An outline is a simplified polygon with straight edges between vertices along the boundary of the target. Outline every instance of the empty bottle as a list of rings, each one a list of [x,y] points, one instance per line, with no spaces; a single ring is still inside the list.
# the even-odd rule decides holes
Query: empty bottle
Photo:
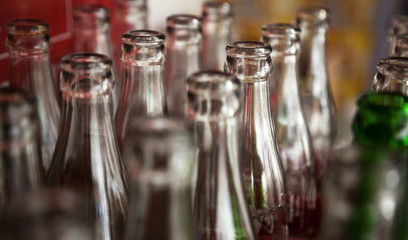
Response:
[[[126,146],[125,158],[132,163],[129,168],[131,183],[131,196],[125,240],[190,240],[197,239],[193,228],[191,198],[192,171],[195,164],[195,156],[196,152],[192,144],[192,135],[191,130],[184,121],[167,118],[153,118],[133,121],[130,134]]]
[[[326,36],[329,25],[329,13],[326,9],[315,7],[303,8],[297,11],[296,21],[296,25],[301,31],[300,35],[301,47],[299,58],[299,78],[301,97],[305,113],[305,117],[307,122],[314,149],[315,162],[314,171],[318,178],[322,178],[324,175],[328,159],[333,146],[337,130],[336,111],[327,71],[326,56]]]
[[[41,147],[41,152],[44,169],[48,170],[52,157],[57,139],[60,116],[60,109],[57,85],[50,63],[49,51],[50,47],[49,24],[40,20],[25,19],[21,20],[14,20],[7,24],[7,36],[6,45],[9,51],[10,67],[10,87],[24,91],[27,95],[35,97],[36,101],[40,127]]]
[[[133,30],[125,33],[122,37],[123,42],[122,53],[122,79],[123,87],[121,91],[118,108],[115,117],[115,125],[120,149],[123,149],[123,145],[131,119],[135,117],[155,117],[167,115],[167,107],[164,90],[164,72],[163,72],[165,57],[165,37],[163,33],[147,30]]]
[[[167,18],[167,58],[165,68],[165,88],[168,107],[169,115],[175,117],[184,117],[186,106],[186,80],[189,75],[200,70],[201,46],[202,35],[201,32],[201,19],[192,15],[173,15]]]
[[[194,193],[194,220],[197,231],[198,239],[256,239],[252,226],[243,188],[241,166],[238,151],[238,120],[241,106],[240,101],[240,81],[231,75],[213,70],[194,73],[188,78],[187,83],[188,89],[187,93],[188,99],[187,117],[194,127],[194,139],[195,145],[198,149],[197,175]]]
[[[406,131],[408,124],[408,115],[406,110],[408,106],[408,100],[402,96],[386,93],[365,93],[357,101],[358,108],[352,124],[354,139],[352,145],[343,149],[339,149],[334,152],[325,189],[325,213],[322,239],[333,240],[353,239],[392,240],[408,239],[408,232],[406,226],[408,222],[408,186],[407,182],[408,170],[406,160],[408,156],[408,135]]]
[[[307,125],[305,118],[299,90],[298,69],[298,65],[297,61],[300,47],[299,36],[299,30],[290,24],[278,23],[274,24],[267,24],[262,27],[263,42],[270,44],[273,50],[271,56],[274,68],[271,77],[271,105],[276,127],[276,136],[280,155],[285,171],[288,192],[289,234],[292,237],[296,237],[309,239],[318,238],[321,219],[321,203],[320,196],[317,196],[317,179],[313,174],[314,159],[313,148]]]
[[[8,88],[0,88],[0,148],[1,152],[0,157],[0,208],[22,194],[41,189],[43,185],[45,174],[41,159],[41,148],[39,138],[38,121],[35,100],[28,97],[19,90]]]
[[[78,191],[87,201],[87,216],[90,221],[95,222],[96,230],[96,239],[122,239],[123,232],[127,209],[127,175],[120,156],[117,144],[110,107],[113,84],[111,69],[112,61],[104,55],[89,53],[78,53],[64,56],[61,61],[62,72],[61,77],[61,91],[63,95],[63,106],[61,126],[55,153],[48,174],[46,183],[49,187],[66,188]]]
[[[233,16],[231,3],[225,2],[204,2],[202,6],[202,30],[203,34],[202,51],[202,69],[211,70],[223,70],[223,67],[226,56],[225,52],[225,48],[228,43],[231,43],[232,35]]]
[[[239,144],[245,192],[255,232],[259,239],[288,239],[287,206],[287,193],[284,172],[277,145],[275,127],[271,112],[270,98],[270,85],[269,81],[272,70],[271,56],[272,50],[269,44],[249,41],[239,41],[227,45],[226,49],[227,55],[225,66],[225,72],[237,75],[241,83],[241,93],[242,99],[239,121],[240,126],[239,133]]]
[[[397,40],[397,36],[403,34],[408,34],[408,15],[395,15],[391,18],[390,25],[388,30],[388,34],[387,38],[389,45],[389,55],[394,57],[393,53]]]
[[[377,66],[378,71],[374,77],[373,82],[372,89],[376,92],[383,92],[396,93],[404,96],[408,96],[408,90],[406,82],[408,75],[408,58],[402,57],[386,57],[388,58],[381,59]]]
[[[408,33],[404,33],[406,34],[400,34],[395,36],[395,39],[391,48],[390,56],[408,57]]]
[[[92,4],[87,4],[83,5],[80,5],[74,8],[74,34],[73,39],[75,52],[86,52],[103,54],[113,59],[113,52],[110,37],[110,10],[102,5]],[[115,68],[113,68],[114,83],[115,87],[112,96],[113,113],[116,111],[121,85],[120,79],[117,77]],[[119,64],[115,62],[114,65]]]

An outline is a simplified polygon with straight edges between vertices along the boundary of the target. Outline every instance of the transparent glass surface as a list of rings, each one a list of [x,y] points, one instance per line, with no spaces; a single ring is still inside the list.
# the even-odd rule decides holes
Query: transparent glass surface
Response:
[[[42,159],[45,170],[48,170],[52,157],[57,139],[60,116],[60,109],[57,82],[54,77],[50,63],[49,52],[50,44],[48,31],[49,27],[47,23],[39,20],[25,19],[20,20],[15,20],[7,24],[7,36],[6,45],[8,49],[10,62],[10,87],[24,91],[27,95],[35,97],[39,119],[40,129]]]
[[[216,70],[199,72],[189,76],[187,83],[187,93],[188,99],[187,118],[194,125],[194,142],[198,150],[198,156],[197,169],[194,192],[194,220],[197,231],[198,239],[256,239],[252,226],[249,211],[244,192],[242,178],[242,169],[240,165],[240,158],[238,152],[238,119],[241,107],[240,100],[240,81],[231,75]]]
[[[358,109],[353,122],[354,143],[346,148],[336,150],[330,162],[330,169],[325,189],[326,200],[323,233],[323,239],[335,240],[340,239],[408,239],[408,232],[406,226],[408,222],[408,189],[407,178],[408,136],[406,132],[408,116],[407,111],[408,103],[407,99],[401,96],[384,93],[368,93],[362,95],[357,102]]]
[[[86,221],[84,201],[80,196],[73,192],[65,190],[48,189],[29,193],[21,195],[12,202],[7,205],[0,213],[0,236],[2,240],[69,240],[73,239],[78,240],[91,240],[95,239],[92,230],[91,224]]]
[[[86,202],[86,215],[89,220],[95,222],[96,239],[106,240],[111,239],[122,239],[126,217],[128,201],[127,195],[128,185],[127,175],[119,153],[110,107],[113,82],[111,73],[112,61],[104,55],[88,53],[65,55],[61,61],[61,67],[63,71],[61,75],[61,89],[63,96],[63,106],[61,127],[55,153],[48,174],[46,182],[48,187],[67,188],[79,192],[84,198]]]
[[[305,115],[313,145],[315,158],[314,171],[321,179],[324,175],[326,168],[327,162],[333,146],[337,132],[336,108],[334,102],[327,70],[326,55],[326,36],[329,26],[329,17],[330,13],[325,9],[317,7],[303,8],[298,10],[296,16],[296,27],[300,29],[300,39],[301,43],[299,59],[299,80],[301,97]]]
[[[146,30],[133,30],[125,33],[122,37],[123,42],[122,53],[122,81],[123,87],[121,90],[118,108],[115,117],[115,126],[118,137],[117,137],[120,149],[123,149],[124,141],[132,118],[139,117],[145,117],[149,118],[163,116],[167,116],[167,107],[164,89],[164,71],[165,51],[164,46],[165,38],[164,34],[159,32]]]
[[[397,36],[403,34],[408,34],[408,15],[395,15],[391,18],[390,23],[390,25],[388,30],[388,34],[387,41],[388,39],[390,49],[389,50],[390,56],[395,56],[395,54],[394,50],[398,40],[397,41]]]
[[[172,15],[167,18],[166,39],[167,57],[165,67],[165,90],[169,113],[170,116],[177,117],[184,117],[186,106],[186,80],[189,75],[200,70],[201,52],[201,42],[202,38],[201,27],[201,21],[199,17],[191,15]]]
[[[224,62],[226,58],[225,48],[228,43],[231,43],[233,23],[233,16],[231,3],[225,2],[204,2],[202,5],[202,30],[203,34],[202,51],[202,69],[209,70],[223,70]]]
[[[407,79],[408,81],[408,58],[402,57],[390,57],[381,59],[377,66],[377,72],[375,76],[374,76],[372,88],[375,92],[383,92],[396,93],[404,96],[408,96]]]
[[[279,23],[267,24],[262,27],[263,42],[270,44],[273,50],[271,56],[274,68],[271,77],[271,105],[274,116],[279,153],[285,170],[288,194],[289,226],[289,236],[294,237],[313,239],[318,237],[320,228],[322,211],[321,207],[321,196],[317,194],[318,183],[318,177],[314,176],[313,169],[315,162],[312,143],[305,118],[299,90],[298,69],[298,65],[297,60],[300,46],[299,37],[300,30],[289,24]]]
[[[408,57],[408,32],[404,34],[400,34],[395,36],[395,40],[392,45],[391,47],[390,56],[404,57]]]
[[[110,10],[107,8],[97,4],[86,4],[84,5],[80,5],[74,8],[74,19],[73,32],[74,52],[83,52],[103,54],[113,59],[113,51],[110,36],[110,30],[111,26],[110,19]],[[112,68],[115,88],[112,93],[112,99],[113,113],[116,111],[121,87],[121,80],[116,73],[115,68]],[[115,62],[114,65],[119,64]]]
[[[195,165],[196,151],[193,145],[191,128],[183,121],[169,118],[151,118],[132,121],[131,131],[127,140],[125,157],[132,163],[130,167],[131,187],[131,194],[128,219],[125,240],[159,239],[164,240],[190,240],[197,239],[193,227],[191,196],[193,166]]]
[[[38,119],[35,100],[26,96],[22,91],[10,88],[0,88],[0,187],[0,208],[9,203],[18,196],[25,193],[37,190],[43,187],[45,172],[41,159],[41,154]]]
[[[241,81],[241,113],[239,119],[239,153],[242,159],[241,163],[245,193],[249,207],[255,233],[260,240],[267,239],[287,239],[288,235],[287,215],[288,211],[286,185],[283,166],[280,158],[276,139],[275,124],[272,117],[270,101],[270,75],[272,71],[271,55],[272,49],[269,44],[247,41],[241,41],[226,45],[227,56],[225,67],[225,72],[233,74]]]

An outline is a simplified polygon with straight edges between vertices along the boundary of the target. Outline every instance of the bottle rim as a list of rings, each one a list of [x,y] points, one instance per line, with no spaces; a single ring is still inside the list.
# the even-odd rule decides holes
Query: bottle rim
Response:
[[[42,20],[34,19],[19,19],[11,21],[6,25],[7,34],[14,35],[31,36],[44,35],[48,34],[49,28],[49,24],[46,22]]]
[[[161,32],[150,30],[132,30],[128,31],[122,35],[122,40],[124,44],[135,45],[139,45],[145,47],[159,47],[163,45],[165,41],[165,35]]]
[[[228,18],[233,16],[232,5],[231,3],[227,2],[204,2],[202,5],[202,13],[203,19],[207,18],[216,20],[224,18]],[[214,17],[217,16],[219,17]]]
[[[80,5],[74,8],[74,16],[93,16],[97,17],[101,19],[105,19],[109,17],[110,12],[109,8],[104,7],[103,5],[95,4],[83,4],[85,5]]]
[[[187,90],[188,94],[212,96],[214,95],[219,96],[225,97],[225,95],[237,94],[240,90],[240,81],[236,76],[216,70],[205,70],[196,72],[191,75],[187,79]]]
[[[83,52],[85,53],[74,53],[66,55],[61,59],[60,64],[62,70],[73,73],[104,73],[110,71],[112,67],[113,63],[111,59],[105,55],[96,53],[89,53]]]
[[[385,75],[396,74],[406,76],[408,76],[408,58],[406,57],[388,57],[380,60],[380,61],[377,65],[378,72]]]
[[[270,23],[268,24],[264,24],[261,29],[263,37],[270,38],[286,38],[295,40],[299,40],[300,29],[291,24],[287,23]]]
[[[180,29],[188,29],[195,30],[193,29],[200,30],[201,28],[201,20],[202,19],[197,16],[188,14],[175,14],[177,15],[172,15],[167,18],[166,20],[167,24],[167,28]]]
[[[265,58],[269,57],[272,52],[272,48],[269,44],[257,41],[237,41],[227,45],[226,48],[227,55],[232,57],[247,58]]]

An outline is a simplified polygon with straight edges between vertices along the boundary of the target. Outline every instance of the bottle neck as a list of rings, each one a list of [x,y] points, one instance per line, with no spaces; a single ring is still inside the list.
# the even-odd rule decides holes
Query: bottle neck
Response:
[[[301,81],[310,82],[318,82],[322,86],[327,85],[328,79],[327,75],[326,58],[326,30],[310,29],[301,29],[301,49],[299,59],[299,75]]]
[[[74,27],[74,50],[77,52],[91,52],[103,54],[109,57],[112,57],[111,43],[110,41],[109,30],[110,28],[108,23],[104,23],[100,25],[96,25],[93,27],[87,25],[83,26],[78,22]]]

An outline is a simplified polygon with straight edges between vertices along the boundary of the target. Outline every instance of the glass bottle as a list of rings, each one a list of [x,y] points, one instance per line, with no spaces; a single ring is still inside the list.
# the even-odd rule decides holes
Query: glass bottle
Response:
[[[165,58],[165,46],[164,48],[165,37],[163,33],[147,30],[133,30],[125,33],[122,37],[123,41],[122,54],[122,67],[123,87],[121,91],[118,108],[115,117],[115,125],[120,149],[123,149],[123,145],[130,122],[133,117],[148,117],[167,116],[167,107],[164,90],[164,75],[163,71]]]
[[[288,193],[289,231],[290,236],[310,239],[318,237],[321,219],[321,203],[320,196],[316,196],[317,182],[313,175],[313,167],[314,163],[313,154],[313,148],[300,98],[297,60],[300,46],[299,37],[300,31],[291,24],[279,23],[274,24],[267,24],[262,27],[262,36],[263,42],[270,44],[273,50],[271,56],[274,68],[271,77],[271,106],[274,117],[276,129],[276,135],[280,157],[284,167]]]
[[[374,77],[373,82],[372,89],[376,92],[383,92],[396,93],[404,96],[408,96],[408,90],[407,86],[406,81],[408,77],[408,58],[400,57],[386,57],[388,58],[381,59],[377,66],[378,71]]]
[[[226,56],[224,49],[228,43],[231,43],[233,18],[232,7],[230,3],[226,2],[204,2],[202,6],[202,30],[203,34],[202,51],[202,69],[211,70],[223,70],[223,67]]]
[[[287,214],[287,193],[283,167],[279,155],[273,118],[271,113],[270,96],[270,85],[269,80],[272,70],[271,54],[272,50],[269,44],[249,41],[239,41],[227,45],[226,49],[227,55],[225,66],[225,72],[237,75],[241,83],[242,106],[239,121],[240,127],[239,132],[241,160],[245,192],[255,232],[260,240],[267,239],[287,239],[288,235]]]
[[[299,78],[301,97],[305,113],[305,117],[307,122],[314,149],[314,172],[318,178],[322,178],[324,175],[328,159],[333,146],[337,129],[336,111],[327,71],[326,56],[326,36],[329,25],[329,13],[326,9],[315,7],[303,8],[297,11],[296,22],[296,27],[301,29],[300,37],[301,45],[299,59]]]
[[[407,179],[408,135],[406,130],[408,126],[408,99],[402,96],[386,93],[365,93],[357,101],[358,108],[352,126],[354,137],[353,144],[345,149],[339,149],[335,151],[330,162],[330,170],[325,188],[326,196],[323,232],[323,240],[361,239],[384,240],[408,239],[408,232],[405,226],[408,224],[408,188]]]
[[[395,40],[391,48],[390,56],[408,57],[408,33],[404,33],[406,34],[400,34],[395,36]]]
[[[151,118],[132,121],[131,131],[125,148],[127,161],[132,163],[129,168],[131,182],[131,196],[125,240],[142,240],[146,239],[165,240],[196,240],[193,228],[191,199],[192,171],[195,161],[196,152],[192,145],[192,136],[191,129],[181,119],[163,118]]]
[[[67,240],[71,239],[80,240],[94,240],[91,226],[86,220],[84,208],[85,208],[83,199],[74,192],[66,190],[50,189],[41,189],[41,190],[28,193],[18,196],[14,201],[9,203],[0,213],[0,235],[2,240]]]
[[[80,5],[74,8],[74,34],[73,38],[74,46],[74,52],[86,52],[103,54],[113,59],[112,47],[110,37],[110,10],[102,5],[92,4],[86,4],[84,5]],[[120,79],[117,77],[115,68],[112,68],[115,87],[112,95],[113,113],[115,112],[117,107],[121,85]],[[117,65],[116,61],[113,65]]]
[[[241,176],[242,172],[239,160],[238,147],[238,119],[241,107],[240,100],[240,85],[239,80],[231,75],[213,70],[207,70],[190,75],[187,81],[187,93],[188,99],[187,118],[194,125],[194,139],[195,145],[198,149],[197,176],[194,192],[193,213],[198,239],[255,239],[248,207],[246,201]]]
[[[388,31],[388,35],[387,39],[389,43],[389,52],[390,56],[394,56],[392,54],[397,41],[396,39],[398,35],[404,34],[408,34],[408,15],[395,15],[391,18],[390,25]]]
[[[106,240],[111,239],[121,239],[126,218],[127,204],[127,176],[119,153],[110,107],[113,84],[111,71],[112,61],[104,55],[91,53],[79,53],[64,56],[61,61],[62,72],[61,77],[61,89],[63,96],[63,112],[60,131],[55,153],[47,177],[47,186],[52,187],[73,189],[86,197],[87,205],[87,218],[96,223],[96,239]]]
[[[36,98],[37,109],[39,118],[41,143],[41,152],[44,169],[48,170],[52,157],[57,139],[60,116],[60,110],[57,83],[54,77],[50,63],[49,50],[50,46],[49,25],[41,20],[25,19],[20,20],[14,20],[7,24],[7,36],[6,45],[8,49],[10,62],[10,86],[23,91],[27,94]]]
[[[24,193],[40,189],[43,185],[45,174],[41,159],[41,151],[39,143],[37,112],[35,106],[35,100],[26,96],[22,91],[10,88],[0,88],[0,148],[1,152],[0,157],[0,208],[14,199],[15,197]]]
[[[201,19],[192,15],[173,15],[167,18],[167,46],[167,58],[165,68],[165,87],[167,103],[168,105],[169,115],[175,117],[184,117],[186,106],[185,100],[186,98],[186,80],[189,75],[200,70],[201,46],[202,35],[201,32]]]

